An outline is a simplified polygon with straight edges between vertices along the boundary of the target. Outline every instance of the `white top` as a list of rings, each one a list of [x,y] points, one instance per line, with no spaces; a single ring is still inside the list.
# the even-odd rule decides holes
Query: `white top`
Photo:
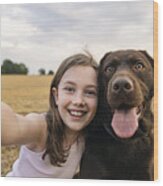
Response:
[[[11,172],[10,172],[5,176],[12,177],[29,177],[58,178],[73,178],[73,177],[76,173],[79,167],[80,162],[82,154],[83,154],[85,144],[83,138],[80,138],[72,145],[70,149],[69,156],[67,157],[67,161],[60,167],[54,166],[50,164],[49,156],[47,155],[46,155],[44,160],[43,161],[42,156],[45,151],[41,152],[34,152],[30,150],[25,146],[21,146],[20,153],[19,157],[14,164]]]

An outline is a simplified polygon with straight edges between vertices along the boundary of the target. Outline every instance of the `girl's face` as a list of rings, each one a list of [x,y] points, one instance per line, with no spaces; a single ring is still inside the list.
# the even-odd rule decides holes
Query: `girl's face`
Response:
[[[74,66],[67,70],[64,74],[58,86],[58,89],[53,88],[53,90],[57,106],[58,106],[59,113],[64,123],[68,128],[69,130],[74,131],[79,131],[88,125],[93,118],[95,114],[97,105],[97,74],[95,70],[91,67],[89,66]]]

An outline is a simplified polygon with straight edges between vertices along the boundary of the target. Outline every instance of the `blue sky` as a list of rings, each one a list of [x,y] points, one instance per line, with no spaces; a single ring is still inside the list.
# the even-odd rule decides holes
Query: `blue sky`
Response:
[[[39,68],[45,68],[47,71],[51,69],[55,71],[60,63],[67,57],[76,53],[83,53],[85,49],[91,53],[98,62],[106,52],[121,49],[129,49],[127,48],[146,50],[153,57],[153,1],[115,1],[113,2],[95,2],[61,3],[19,4],[1,5],[1,63],[4,59],[8,58],[18,63],[22,62],[26,64],[30,71],[30,74],[37,74]]]

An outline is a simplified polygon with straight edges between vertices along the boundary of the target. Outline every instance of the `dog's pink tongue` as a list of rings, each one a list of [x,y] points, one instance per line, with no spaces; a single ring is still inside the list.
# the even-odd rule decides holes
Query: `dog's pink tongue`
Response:
[[[133,136],[136,131],[138,127],[138,117],[136,113],[136,107],[135,107],[131,109],[130,109],[126,111],[127,110],[115,110],[114,115],[112,120],[112,124],[111,124],[114,131],[117,136],[121,138],[129,138]]]

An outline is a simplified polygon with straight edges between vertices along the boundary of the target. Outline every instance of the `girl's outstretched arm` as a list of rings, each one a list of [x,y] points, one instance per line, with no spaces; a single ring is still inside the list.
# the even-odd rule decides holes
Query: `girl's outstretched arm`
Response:
[[[22,144],[37,144],[41,143],[42,139],[45,135],[46,127],[45,114],[40,114],[32,113],[25,116],[19,115],[14,112],[7,104],[3,103],[1,103],[1,118],[2,128],[1,126],[2,132],[2,140],[1,138],[2,145]]]

